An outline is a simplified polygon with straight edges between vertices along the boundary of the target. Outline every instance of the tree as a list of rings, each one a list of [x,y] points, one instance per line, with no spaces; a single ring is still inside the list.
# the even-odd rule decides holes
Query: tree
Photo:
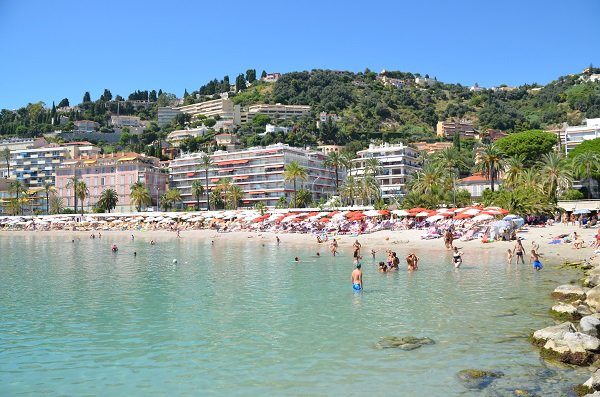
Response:
[[[438,190],[438,184],[442,178],[442,173],[440,168],[429,162],[426,162],[423,168],[412,175],[409,185],[409,190],[418,192],[422,194],[426,194],[431,195]]]
[[[67,186],[66,184],[67,189],[73,189],[74,205],[74,212],[77,213],[77,199],[78,201],[77,188],[79,180],[79,179],[76,174],[74,176],[68,179],[68,181]]]
[[[256,79],[256,70],[254,69],[248,69],[246,72],[246,79],[249,83],[253,83]]]
[[[359,184],[354,176],[348,176],[343,184],[340,189],[340,196],[345,202],[351,206],[354,205],[359,189]]]
[[[453,181],[457,173],[458,168],[464,165],[466,163],[458,151],[453,147],[451,148],[446,148],[436,154],[432,159],[435,165],[439,166],[439,167],[447,172],[447,176],[449,181]],[[455,197],[456,193],[455,189],[455,185],[456,184],[452,183],[452,187],[453,197]]]
[[[297,206],[303,208],[308,207],[309,205],[312,201],[312,195],[310,191],[308,189],[300,188],[298,190],[296,194]]]
[[[0,154],[2,159],[6,164],[7,170],[7,177],[10,177],[10,150],[8,147],[4,147],[4,148]]]
[[[75,188],[77,197],[78,197],[81,202],[81,214],[83,217],[84,207],[84,202],[86,197],[88,197],[89,193],[89,188],[88,190],[87,185],[84,180],[79,180]]]
[[[592,186],[591,180],[593,176],[596,172],[600,171],[600,154],[590,151],[585,151],[571,159],[571,163],[576,175],[583,178],[588,180],[587,197],[589,200]]]
[[[48,182],[44,182],[43,186],[42,187],[46,197],[46,213],[48,216],[49,212],[50,203],[49,199],[50,193],[55,190],[55,188],[52,184]]]
[[[264,202],[260,201],[256,203],[255,202],[254,209],[260,212],[261,216],[264,215],[265,211],[266,211],[267,207]]]
[[[498,176],[499,172],[502,168],[504,163],[503,160],[503,154],[496,148],[494,144],[490,144],[485,146],[483,152],[480,153],[478,161],[476,165],[477,170],[482,172],[486,177],[490,179],[491,191],[494,192],[494,183]]]
[[[118,202],[118,197],[117,192],[113,189],[109,188],[104,190],[103,191],[97,204],[98,207],[105,211],[109,213],[115,208]]]
[[[239,92],[245,89],[246,89],[246,80],[243,74],[239,74],[236,78],[236,92]]]
[[[152,204],[151,194],[149,190],[144,183],[140,182],[136,182],[131,186],[130,199],[132,204],[136,207],[136,211],[140,212],[143,206],[148,206]]]
[[[212,168],[213,164],[212,160],[209,155],[205,153],[206,154],[203,154],[200,160],[200,165],[204,171],[205,173],[205,190],[207,202],[207,210],[210,210],[210,205],[209,194],[210,192],[208,186],[208,173],[210,168]]]
[[[453,146],[456,150],[460,151],[461,150],[461,146],[460,133],[457,131],[456,131],[453,136]]]
[[[264,69],[261,73],[261,79],[265,79],[263,78],[267,77],[267,73]]]
[[[156,90],[151,90],[148,97],[149,102],[156,102],[158,97],[157,94]]]
[[[192,183],[191,188],[191,192],[194,197],[195,197],[196,201],[196,211],[200,211],[200,197],[204,194],[205,190],[202,184],[199,180],[197,180]]]
[[[504,186],[507,188],[515,188],[524,170],[524,155],[520,154],[509,158],[504,161]]]
[[[334,168],[335,174],[335,179],[336,193],[339,189],[339,168],[345,165],[346,159],[338,152],[334,151],[329,153],[326,160],[324,164],[325,166]]]
[[[112,100],[112,94],[109,89],[104,89],[104,91],[100,98],[100,100],[107,102]]]
[[[221,92],[225,92],[226,93],[230,91],[230,80],[228,75],[225,75],[222,82],[221,88]]]
[[[175,189],[177,188],[166,191],[161,197],[161,204],[165,211],[169,210],[182,201],[181,195],[178,189]]]
[[[582,142],[573,148],[568,154],[568,159],[572,159],[585,152],[600,153],[600,138],[590,140],[586,140]]]
[[[558,191],[566,190],[572,184],[572,176],[570,171],[565,162],[558,154],[552,152],[543,155],[541,163],[541,173],[545,190],[552,202],[556,202],[557,194]]]
[[[236,210],[238,207],[238,203],[243,199],[244,193],[242,189],[239,185],[232,185],[229,189],[227,194],[227,198],[229,203],[230,209]]]
[[[54,193],[54,194],[51,195],[50,202],[50,207],[49,213],[52,214],[58,214],[62,213],[64,207],[63,205],[63,201],[61,197]]]
[[[306,180],[307,176],[307,172],[305,168],[301,167],[296,161],[292,161],[284,168],[284,181],[293,181],[294,201],[294,208],[297,208],[297,203],[296,198],[297,190],[296,183],[297,179]]]
[[[8,191],[12,194],[15,194],[15,198],[14,202],[17,210],[23,216],[23,197],[27,192],[24,185],[22,181],[16,180],[9,183]]]
[[[83,103],[87,103],[92,101],[91,100],[90,93],[86,91],[84,94],[83,99]]]
[[[365,160],[364,167],[364,174],[368,176],[374,176],[378,175],[381,171],[382,169],[381,162],[376,158],[369,158]]]
[[[59,102],[58,107],[59,108],[66,107],[70,107],[68,98],[64,98]]]
[[[557,142],[557,138],[555,134],[548,132],[536,130],[531,130],[517,133],[514,133],[502,138],[495,142],[496,148],[507,156],[512,157],[518,155],[523,155],[524,159],[524,165],[530,167],[544,155],[552,151]]]

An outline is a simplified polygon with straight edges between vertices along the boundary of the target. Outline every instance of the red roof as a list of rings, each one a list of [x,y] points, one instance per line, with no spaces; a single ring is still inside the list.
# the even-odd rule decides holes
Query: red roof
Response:
[[[465,178],[463,178],[458,180],[459,183],[482,182],[480,183],[489,183],[490,181],[489,179],[481,174],[474,174],[470,176]]]

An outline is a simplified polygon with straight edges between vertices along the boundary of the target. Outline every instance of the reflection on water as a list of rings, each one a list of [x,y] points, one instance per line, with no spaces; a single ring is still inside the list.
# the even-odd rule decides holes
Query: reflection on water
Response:
[[[262,394],[349,395],[364,393],[371,395],[470,395],[456,379],[455,372],[467,368],[484,368],[507,373],[492,388],[501,395],[512,388],[529,389],[548,396],[572,382],[585,380],[585,374],[545,367],[525,338],[530,331],[551,324],[547,314],[550,304],[549,294],[559,280],[568,280],[549,263],[538,273],[525,266],[505,265],[505,256],[494,258],[487,249],[466,250],[462,268],[453,269],[450,252],[415,251],[420,258],[418,272],[378,273],[376,264],[381,258],[363,260],[365,292],[353,293],[349,276],[354,267],[349,251],[336,258],[325,255],[316,259],[312,250],[287,249],[268,240],[249,239],[236,243],[185,238],[149,245],[149,236],[141,233],[135,240],[106,233],[100,241],[82,237],[75,240],[36,234],[21,237],[1,235],[0,241],[0,395],[30,394],[35,395],[127,394],[132,396],[174,394],[258,395]],[[430,337],[437,343],[411,351],[373,348],[383,336]],[[409,244],[397,249],[399,258],[414,250]],[[111,243],[118,243],[119,253],[110,252]],[[303,260],[294,264],[295,255]]]

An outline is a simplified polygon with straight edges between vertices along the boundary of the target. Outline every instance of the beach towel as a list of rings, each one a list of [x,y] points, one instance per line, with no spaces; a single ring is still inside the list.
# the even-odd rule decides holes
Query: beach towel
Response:
[[[553,240],[548,243],[550,244],[560,244],[562,242],[559,238],[558,240]]]

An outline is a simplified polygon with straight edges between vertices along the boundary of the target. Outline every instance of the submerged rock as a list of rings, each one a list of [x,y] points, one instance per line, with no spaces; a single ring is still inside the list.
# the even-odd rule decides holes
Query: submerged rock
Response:
[[[600,274],[592,274],[594,275],[590,275],[583,280],[583,284],[586,286],[591,288],[596,286],[600,285]]]
[[[399,337],[391,336],[387,336],[380,339],[375,345],[376,348],[381,349],[394,348],[408,351],[413,350],[419,348],[424,345],[428,345],[435,344],[435,341],[427,337],[420,338],[412,336]]]
[[[457,377],[466,388],[473,389],[483,389],[488,386],[496,379],[505,375],[501,372],[494,372],[482,370],[472,369],[460,370],[456,375]]]
[[[593,390],[600,390],[600,369],[597,369],[592,375],[583,385]]]
[[[563,300],[574,300],[578,299],[585,298],[587,289],[578,285],[565,284],[567,285],[561,285],[556,288],[552,293],[552,297],[557,298]]]

